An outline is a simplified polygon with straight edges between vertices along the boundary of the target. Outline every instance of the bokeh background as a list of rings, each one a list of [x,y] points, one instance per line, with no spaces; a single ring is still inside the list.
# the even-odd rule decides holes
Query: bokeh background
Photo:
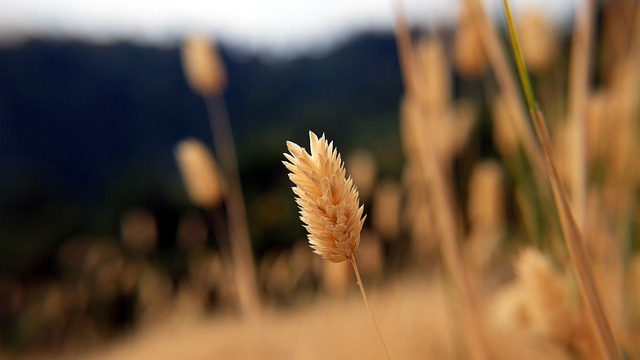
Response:
[[[378,302],[383,332],[389,333],[392,350],[408,349],[419,358],[435,353],[447,358],[460,342],[448,337],[455,321],[447,316],[447,292],[438,275],[441,263],[427,209],[409,168],[411,148],[402,127],[404,90],[394,35],[394,1],[162,1],[0,0],[0,358],[158,358],[184,355],[188,358],[368,358],[379,355],[349,268],[327,266],[308,248],[282,159],[287,139],[308,148],[308,130],[325,135],[336,144],[359,188],[368,218],[362,237],[360,267]],[[538,199],[524,155],[507,155],[493,124],[497,86],[486,70],[474,68],[474,56],[465,64],[457,52],[477,44],[458,45],[463,22],[463,4],[456,1],[410,0],[403,7],[416,39],[437,35],[439,50],[427,50],[436,62],[444,58],[444,66],[433,70],[444,82],[433,85],[443,93],[452,128],[443,132],[442,154],[457,198],[459,229],[470,245],[474,236],[489,237],[491,245],[471,245],[465,250],[482,271],[493,274],[483,291],[489,292],[514,277],[513,271],[487,271],[487,253],[498,253],[495,268],[506,269],[516,248],[529,243],[552,253],[561,265],[564,252],[554,242],[561,234],[546,199]],[[333,337],[362,331],[368,335],[355,342],[366,349],[354,354],[348,341],[336,343],[336,354],[314,347],[313,339],[299,337],[288,347],[271,338],[261,340],[244,328],[235,290],[229,278],[210,211],[191,203],[175,158],[176,145],[191,137],[214,149],[206,102],[192,91],[184,75],[180,50],[184,39],[196,31],[212,41],[223,60],[227,78],[224,96],[236,148],[259,289],[268,317],[261,326],[279,329],[284,337],[306,331],[332,342],[332,323],[341,328]],[[542,37],[540,68],[532,69],[540,101],[555,125],[563,119],[573,16],[583,1],[512,1],[516,15],[535,14],[526,43]],[[594,85],[607,85],[606,58],[594,47]],[[489,14],[504,36],[501,1],[484,1]],[[472,231],[483,216],[505,232],[478,235]],[[425,344],[413,335],[434,323],[441,329]],[[595,34],[606,28],[606,6],[598,3]],[[358,314],[352,328],[343,326],[346,311]],[[413,310],[401,316],[387,310],[401,306]],[[173,342],[172,350],[157,350],[157,343]],[[500,194],[478,200],[473,193]],[[635,244],[632,230],[627,236],[624,244]],[[611,42],[605,35],[595,37],[596,43]],[[621,0],[607,2],[613,5],[635,3]],[[629,226],[635,230],[635,218],[629,214]],[[414,333],[406,340],[402,331]]]

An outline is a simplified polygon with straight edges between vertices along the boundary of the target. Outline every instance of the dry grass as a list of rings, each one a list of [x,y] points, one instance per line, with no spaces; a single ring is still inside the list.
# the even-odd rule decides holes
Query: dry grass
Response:
[[[284,311],[280,310],[267,311],[262,323],[250,324],[237,318],[224,316],[205,319],[179,320],[168,321],[160,325],[145,329],[127,338],[113,343],[89,353],[59,356],[58,359],[76,359],[99,360],[122,359],[282,359],[381,359],[385,357],[377,347],[369,345],[376,342],[376,334],[370,325],[368,317],[356,292],[352,291],[344,300],[326,298],[304,308]],[[411,277],[398,280],[371,292],[371,301],[375,307],[380,327],[385,336],[391,354],[398,359],[455,359],[460,357],[460,339],[455,336],[451,311],[446,291],[440,282],[426,282],[420,278]],[[520,359],[547,358],[562,358],[562,352],[552,346],[542,345],[519,335],[514,336],[500,330],[493,330],[486,334],[496,359],[508,359],[517,354]],[[503,339],[508,345],[502,344]]]
[[[144,328],[130,336],[83,354],[67,354],[53,358],[74,360],[149,359],[157,360],[183,358],[194,359],[300,359],[304,360],[323,359],[383,359],[384,355],[378,347],[370,345],[376,342],[376,335],[357,292],[353,289],[344,299],[325,298],[302,308],[266,311],[261,323],[248,323],[236,317],[224,316],[186,320],[173,319],[152,327]],[[422,275],[405,277],[371,291],[371,302],[376,305],[378,321],[391,355],[399,359],[461,359],[463,345],[452,321],[455,317],[450,302],[448,287],[438,280],[426,281]],[[492,359],[570,359],[567,351],[562,347],[522,332],[489,325],[485,331],[488,353]],[[495,305],[487,303],[489,309]]]
[[[370,307],[355,257],[355,253],[359,246],[362,227],[367,215],[363,215],[364,207],[359,205],[359,195],[351,177],[346,177],[346,172],[340,155],[331,142],[325,139],[324,135],[320,138],[310,130],[310,153],[294,143],[286,142],[290,153],[284,155],[287,160],[282,162],[290,172],[289,178],[296,185],[293,189],[300,212],[300,218],[307,230],[309,243],[314,252],[327,261],[338,263],[348,260],[351,264],[366,307],[377,333],[385,354],[389,358],[388,351]]]
[[[636,123],[640,113],[640,74],[634,64],[640,59],[640,6],[636,5],[636,23],[613,24],[611,17],[615,12],[604,12],[605,38],[612,34],[627,34],[611,46],[617,50],[601,58],[586,59],[595,41],[588,27],[593,18],[590,8],[578,11],[571,52],[559,47],[554,30],[534,13],[521,18],[523,46],[530,46],[517,60],[524,60],[538,81],[558,67],[559,57],[570,56],[565,92],[560,90],[547,120],[532,95],[548,88],[549,82],[537,81],[537,88],[523,85],[534,127],[527,123],[527,109],[496,28],[489,21],[478,0],[466,0],[459,32],[482,48],[447,47],[446,37],[430,34],[415,40],[401,12],[398,13],[397,42],[406,90],[401,109],[402,145],[407,159],[402,182],[378,178],[376,159],[364,151],[351,156],[354,179],[347,178],[341,159],[332,144],[310,132],[311,153],[290,142],[286,163],[312,247],[326,262],[312,254],[302,239],[289,249],[271,251],[256,265],[251,254],[232,138],[216,138],[216,155],[220,155],[221,172],[230,193],[222,192],[230,217],[213,228],[226,228],[239,235],[229,252],[206,250],[207,226],[197,215],[185,215],[177,235],[181,249],[188,253],[188,275],[173,290],[167,275],[140,259],[132,259],[107,245],[100,251],[70,242],[61,254],[63,268],[85,274],[97,284],[98,299],[114,297],[118,292],[136,293],[138,303],[135,334],[102,344],[88,352],[66,353],[58,358],[104,359],[384,359],[386,353],[374,343],[381,337],[393,359],[616,359],[620,352],[632,359],[640,354],[640,262],[635,238],[640,221],[636,196],[640,175],[634,162],[640,150]],[[138,211],[124,217],[122,237],[128,249],[147,255],[155,242],[155,220]],[[42,289],[49,296],[26,311],[27,325],[56,324],[56,309],[69,300],[60,283]],[[466,149],[475,133],[481,105],[492,111],[493,146],[497,153],[486,159]],[[454,57],[462,69],[459,74],[482,81],[489,101],[455,99],[452,66]],[[217,135],[230,131],[221,93],[206,94]],[[355,184],[361,184],[371,205],[371,224],[365,224]],[[373,284],[370,302],[375,312],[375,326],[355,260],[355,251],[366,281]],[[455,179],[457,160],[471,154],[465,179]],[[221,305],[205,315],[207,291],[217,291]],[[269,304],[261,317],[232,316],[230,309],[262,312],[260,300]],[[593,84],[591,66],[603,66],[600,83]],[[517,61],[523,79],[528,78],[524,61]],[[356,280],[366,304],[365,310],[353,284]],[[259,282],[253,280],[253,266],[258,265]],[[402,264],[390,274],[389,263]],[[225,261],[235,276],[224,273]],[[214,207],[211,201],[201,201],[201,206]]]
[[[486,344],[481,330],[480,317],[476,298],[469,277],[465,271],[458,239],[456,220],[457,214],[455,196],[450,179],[449,164],[441,161],[435,139],[440,135],[441,125],[447,119],[442,116],[449,105],[450,97],[448,83],[449,74],[431,77],[434,73],[447,70],[444,51],[438,37],[420,44],[417,52],[413,45],[411,35],[402,8],[397,8],[396,13],[396,39],[402,77],[408,99],[417,102],[417,112],[416,129],[411,135],[415,137],[413,142],[416,146],[414,161],[422,175],[429,199],[432,204],[432,216],[435,221],[442,258],[455,289],[461,327],[464,331],[462,338],[466,343],[466,357],[474,359],[486,359]],[[434,64],[419,63],[426,59],[434,60]],[[439,91],[446,93],[439,95],[436,86],[445,87]]]
[[[127,338],[108,345],[91,353],[74,356],[69,354],[58,358],[98,360],[119,359],[174,359],[179,358],[196,359],[381,359],[385,357],[378,347],[370,345],[376,343],[376,336],[359,296],[353,287],[345,299],[326,298],[304,308],[267,311],[261,323],[247,323],[236,317],[224,316],[196,320],[168,321],[161,325],[144,329]],[[423,358],[429,354],[437,358],[454,358],[455,348],[447,298],[440,284],[426,282],[418,278],[400,280],[371,292],[371,302],[375,304],[379,324],[394,358],[402,359]],[[351,274],[351,284],[355,280]]]
[[[182,50],[183,69],[188,82],[194,92],[202,97],[205,102],[208,113],[216,155],[220,163],[220,177],[226,186],[223,193],[227,214],[226,224],[222,221],[217,221],[214,214],[215,229],[228,228],[229,255],[227,260],[230,276],[234,280],[239,307],[244,315],[250,318],[260,317],[262,298],[261,300],[252,248],[252,243],[249,228],[234,139],[223,93],[227,84],[227,76],[224,64],[215,44],[210,40],[199,35],[193,35],[185,40]],[[207,207],[209,211],[214,210],[211,204],[202,205],[196,202],[196,204]]]

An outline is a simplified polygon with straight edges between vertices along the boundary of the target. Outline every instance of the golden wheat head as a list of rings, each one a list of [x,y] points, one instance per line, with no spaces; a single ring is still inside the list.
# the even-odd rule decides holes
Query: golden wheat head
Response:
[[[320,139],[313,132],[309,132],[310,142],[310,154],[303,148],[292,142],[287,142],[287,146],[290,153],[283,154],[287,160],[282,162],[290,172],[289,178],[296,186],[292,188],[300,211],[300,217],[307,231],[310,245],[314,251],[324,259],[336,263],[352,258],[359,245],[361,230],[366,216],[363,216],[364,207],[359,205],[359,195],[351,177],[346,178],[346,172],[340,155],[331,142],[327,141],[323,135]]]
[[[220,95],[226,86],[227,80],[226,72],[223,61],[214,42],[198,34],[195,34],[185,39],[181,52],[184,71],[187,81],[193,91],[203,97]]]
[[[222,201],[223,192],[221,180],[215,159],[209,150],[203,143],[195,139],[188,139],[179,143],[175,150],[175,155],[188,195],[194,204],[207,208],[216,206]]]

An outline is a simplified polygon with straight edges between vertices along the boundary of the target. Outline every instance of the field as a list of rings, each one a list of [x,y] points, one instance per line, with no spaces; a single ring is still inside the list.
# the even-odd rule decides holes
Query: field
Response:
[[[397,56],[404,92],[398,103],[398,138],[379,146],[355,147],[337,128],[325,133],[320,120],[307,131],[268,131],[264,153],[277,140],[283,150],[267,169],[280,169],[291,182],[253,175],[249,192],[242,182],[256,170],[238,160],[244,149],[233,136],[233,111],[229,111],[225,92],[230,83],[224,61],[212,39],[196,34],[184,40],[181,56],[185,79],[207,114],[214,147],[194,137],[180,141],[173,149],[183,205],[175,205],[174,227],[170,229],[155,212],[138,203],[119,214],[119,232],[110,236],[73,235],[56,247],[44,281],[23,284],[21,276],[0,278],[0,285],[8,295],[1,304],[3,326],[0,349],[18,359],[384,359],[619,359],[640,357],[640,258],[638,254],[640,174],[636,160],[640,154],[640,4],[626,0],[581,3],[564,34],[536,10],[511,13],[508,0],[503,3],[507,29],[496,28],[479,0],[467,0],[461,8],[457,27],[423,32],[409,22],[400,3],[395,9]],[[368,129],[359,118],[351,124],[363,139],[382,129]],[[260,152],[261,141],[250,146]]]

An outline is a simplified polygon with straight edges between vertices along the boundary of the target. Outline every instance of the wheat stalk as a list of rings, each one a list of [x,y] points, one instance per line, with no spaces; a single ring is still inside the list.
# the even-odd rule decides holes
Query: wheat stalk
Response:
[[[541,147],[546,171],[550,181],[553,195],[564,236],[585,305],[587,315],[593,328],[602,356],[608,359],[617,359],[621,358],[620,350],[611,328],[610,322],[603,306],[602,299],[596,284],[588,253],[585,247],[583,236],[575,217],[553,159],[553,152],[544,117],[536,101],[524,62],[508,0],[503,0],[509,33],[519,75],[536,134]]]
[[[513,127],[519,139],[525,153],[536,170],[534,173],[539,184],[543,184],[540,174],[544,173],[544,163],[538,147],[536,145],[534,135],[527,121],[527,115],[526,106],[523,104],[518,87],[517,82],[510,69],[509,62],[506,51],[502,45],[498,32],[495,28],[484,8],[481,0],[466,0],[465,3],[468,8],[481,40],[485,49],[488,60],[504,99],[506,105],[509,111]],[[539,189],[545,189],[541,185]]]
[[[452,202],[452,190],[447,182],[443,169],[438,163],[436,153],[431,139],[424,139],[422,134],[435,134],[433,123],[426,118],[428,112],[424,105],[421,101],[417,111],[421,121],[417,121],[417,130],[411,135],[414,139],[418,162],[425,178],[429,179],[429,194],[433,199],[435,210],[434,217],[436,221],[442,255],[460,301],[460,309],[462,313],[462,327],[464,334],[463,338],[466,343],[469,359],[487,359],[486,346],[482,331],[480,315],[470,280],[465,272],[461,253],[456,237],[455,211]],[[410,32],[399,2],[396,2],[396,40],[402,76],[408,99],[415,102],[419,98],[420,88],[418,81],[417,70]]]
[[[223,92],[227,82],[227,77],[222,60],[214,44],[201,36],[193,35],[186,40],[182,49],[182,56],[185,75],[194,92],[203,97],[206,104],[214,142],[215,151],[218,157],[222,176],[225,181],[225,187],[224,197],[228,212],[228,224],[230,239],[230,247],[234,270],[234,275],[241,309],[245,315],[255,319],[262,313],[262,306],[258,286],[246,211],[234,141]]]
[[[381,333],[371,311],[354,255],[359,246],[361,230],[365,220],[364,207],[359,205],[359,195],[351,177],[347,178],[343,163],[340,155],[331,142],[327,141],[324,136],[318,138],[315,133],[309,131],[310,145],[310,153],[293,142],[286,142],[290,154],[284,153],[286,160],[282,162],[290,172],[289,178],[296,186],[292,188],[300,211],[300,217],[308,234],[308,240],[313,251],[327,261],[337,263],[347,260],[351,262],[365,304],[387,358],[390,358]]]

